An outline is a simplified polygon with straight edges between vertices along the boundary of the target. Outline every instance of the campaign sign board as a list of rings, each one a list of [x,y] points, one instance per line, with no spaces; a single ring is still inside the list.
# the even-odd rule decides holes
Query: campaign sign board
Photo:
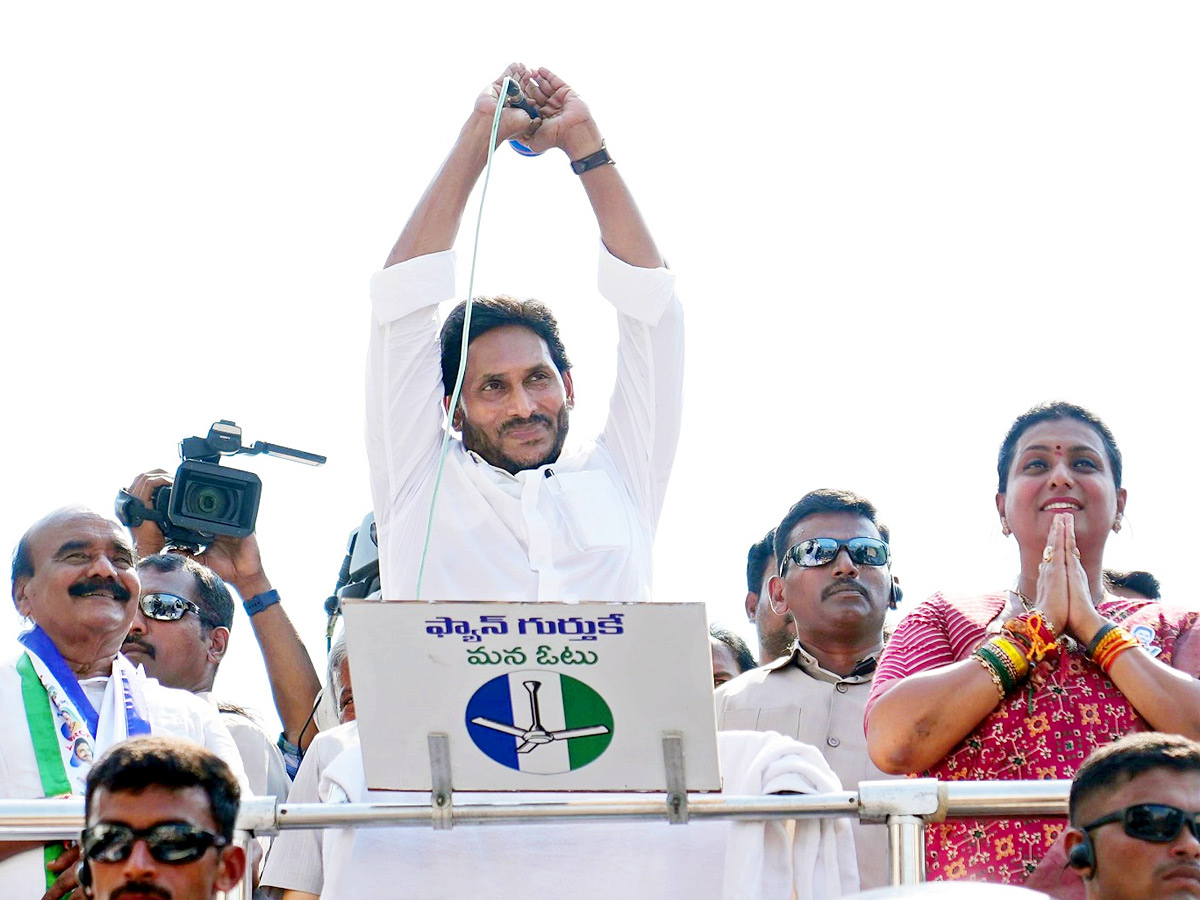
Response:
[[[608,603],[390,602],[348,599],[344,604],[351,670],[367,786],[376,790],[427,791],[433,789],[428,734],[448,735],[453,789],[469,791],[659,791],[667,789],[662,742],[664,732],[682,735],[687,790],[715,791],[720,789],[706,611],[703,603]]]

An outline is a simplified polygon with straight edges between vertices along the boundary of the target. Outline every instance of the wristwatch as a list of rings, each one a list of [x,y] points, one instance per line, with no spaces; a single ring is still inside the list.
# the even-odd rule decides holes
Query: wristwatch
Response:
[[[591,170],[604,165],[614,165],[615,161],[610,156],[603,142],[601,148],[595,152],[578,160],[572,161],[571,164],[572,171],[577,175],[581,175]]]

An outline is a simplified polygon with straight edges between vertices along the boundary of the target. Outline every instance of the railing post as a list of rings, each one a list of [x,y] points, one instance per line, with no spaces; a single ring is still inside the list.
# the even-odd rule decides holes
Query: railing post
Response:
[[[925,881],[925,821],[921,816],[907,815],[892,815],[887,818],[889,853],[889,882],[892,886],[919,883]]]
[[[916,883],[924,880],[924,843],[925,817],[936,816],[941,810],[938,780],[931,778],[861,781],[859,785],[860,817],[861,822],[887,823],[888,832],[890,885]]]
[[[234,835],[234,844],[242,848],[246,859],[246,869],[242,879],[227,895],[228,900],[253,900],[254,894],[253,886],[256,862],[254,849],[255,838],[252,832],[237,830]]]

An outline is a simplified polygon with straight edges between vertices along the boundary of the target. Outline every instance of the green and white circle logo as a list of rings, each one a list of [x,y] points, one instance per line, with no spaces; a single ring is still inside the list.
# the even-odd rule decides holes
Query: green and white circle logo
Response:
[[[551,671],[525,670],[502,675],[483,684],[470,698],[466,712],[467,729],[475,745],[494,761],[514,770],[539,774],[562,774],[589,764],[605,752],[612,740],[613,720],[611,711],[604,699],[588,685],[572,677]]]

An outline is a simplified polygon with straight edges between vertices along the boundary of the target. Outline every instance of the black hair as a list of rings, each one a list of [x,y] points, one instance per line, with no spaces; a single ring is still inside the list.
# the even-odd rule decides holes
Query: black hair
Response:
[[[874,505],[867,499],[850,491],[831,489],[818,489],[807,494],[791,507],[775,530],[774,553],[777,561],[782,561],[787,551],[791,533],[799,522],[812,515],[823,513],[848,513],[868,520],[876,527],[885,542],[890,542],[889,528],[878,520],[878,513]]]
[[[1110,588],[1126,590],[1154,600],[1161,599],[1161,586],[1159,580],[1149,572],[1138,570],[1126,572],[1104,569],[1103,574],[1106,583]]]
[[[727,628],[719,625],[710,625],[710,636],[728,647],[733,655],[740,674],[756,668],[758,664],[745,640]]]
[[[239,806],[240,788],[228,765],[219,757],[200,745],[180,738],[161,736],[145,736],[117,744],[100,759],[89,772],[86,784],[85,819],[90,822],[95,792],[101,788],[109,792],[139,792],[154,786],[175,790],[199,787],[207,794],[211,812],[219,832],[227,841],[232,839]]]
[[[1200,772],[1200,743],[1181,736],[1151,732],[1128,735],[1093,752],[1079,768],[1073,780],[1069,797],[1069,817],[1072,825],[1080,826],[1077,816],[1079,806],[1088,798],[1104,790],[1117,788],[1139,775],[1151,770],[1162,769],[1183,772]]]
[[[756,594],[760,592],[764,576],[767,572],[768,564],[774,554],[774,542],[776,530],[772,528],[763,538],[751,545],[748,551],[746,573],[748,592]]]
[[[139,560],[137,567],[139,571],[149,568],[162,573],[185,571],[191,574],[196,584],[196,602],[202,613],[202,624],[209,627],[222,626],[230,630],[234,616],[234,604],[228,588],[220,577],[210,569],[190,558],[177,553],[159,553]]]
[[[1007,489],[1008,475],[1015,453],[1017,442],[1027,429],[1042,422],[1068,419],[1072,419],[1092,427],[1101,437],[1111,467],[1116,488],[1121,488],[1123,466],[1121,453],[1112,432],[1100,418],[1085,408],[1061,400],[1036,405],[1016,418],[1010,427],[1000,447],[997,466],[998,478],[998,493],[1005,493]]]
[[[561,375],[572,368],[559,333],[558,324],[548,307],[535,299],[518,300],[506,294],[489,297],[478,297],[473,300],[468,344],[486,332],[504,326],[520,326],[531,330],[546,343],[553,363]],[[453,308],[444,322],[440,333],[442,376],[445,397],[452,394],[459,370],[466,305],[464,300]]]
[[[11,577],[12,583],[12,589],[15,593],[17,579],[24,577],[32,577],[35,573],[32,556],[31,543],[31,537],[34,530],[32,527],[22,535],[13,553]]]

